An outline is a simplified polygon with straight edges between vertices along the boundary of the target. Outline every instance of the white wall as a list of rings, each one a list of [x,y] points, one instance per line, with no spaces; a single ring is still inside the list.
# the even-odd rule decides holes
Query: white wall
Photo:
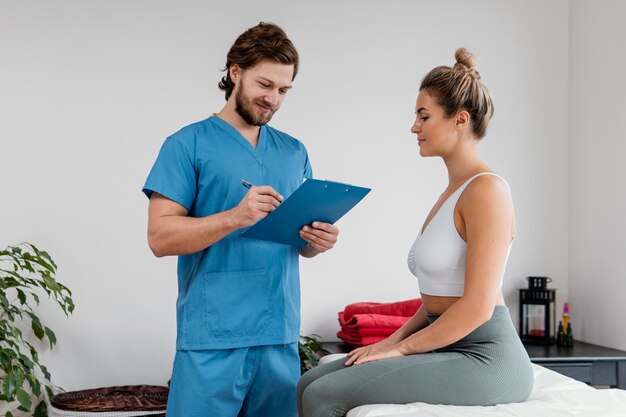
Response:
[[[526,287],[526,275],[552,276],[560,303],[568,297],[568,1],[413,1],[376,2],[323,0],[295,6],[293,1],[248,2],[245,7],[199,1],[171,2],[141,1],[0,1],[0,179],[0,245],[30,241],[49,251],[60,266],[58,278],[74,291],[77,312],[68,319],[50,307],[42,307],[49,326],[56,330],[59,341],[56,351],[44,355],[56,383],[69,390],[117,384],[166,383],[174,353],[176,280],[174,259],[154,259],[145,238],[147,199],[139,192],[164,138],[184,125],[202,119],[223,106],[223,94],[216,88],[228,49],[238,34],[261,20],[277,22],[285,29],[300,51],[303,65],[291,93],[271,124],[302,139],[309,149],[317,177],[373,187],[371,194],[340,223],[340,242],[330,254],[302,262],[303,333],[318,333],[328,340],[336,339],[336,312],[354,301],[396,301],[419,296],[416,281],[406,269],[406,253],[431,206],[446,185],[446,173],[439,159],[421,159],[410,129],[418,86],[424,74],[438,64],[452,64],[455,48],[465,46],[477,54],[479,71],[495,97],[496,114],[481,148],[486,161],[510,181],[516,205],[518,233],[510,259],[503,290],[516,319],[517,288]]]
[[[626,195],[625,191],[626,166],[623,161],[626,150],[626,137],[623,124],[626,111],[626,92],[624,40],[626,36],[626,3],[618,0],[587,1],[575,0],[571,4],[570,107],[570,214],[570,283],[574,313],[572,320],[575,335],[589,342],[626,350],[626,304],[623,299],[626,292],[626,269],[624,265],[626,254]]]

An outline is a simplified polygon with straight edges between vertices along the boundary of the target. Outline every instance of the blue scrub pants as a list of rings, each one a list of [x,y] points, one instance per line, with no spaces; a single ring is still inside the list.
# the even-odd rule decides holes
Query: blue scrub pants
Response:
[[[170,417],[258,417],[262,416],[283,417],[297,417],[296,396],[296,387],[300,374],[298,347],[297,342],[291,344],[248,347],[235,349],[190,351],[177,351],[170,386],[166,415]]]

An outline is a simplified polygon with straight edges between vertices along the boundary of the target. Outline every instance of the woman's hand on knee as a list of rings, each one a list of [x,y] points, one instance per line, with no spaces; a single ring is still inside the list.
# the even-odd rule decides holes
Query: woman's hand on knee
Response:
[[[358,365],[374,361],[404,356],[404,355],[399,349],[397,344],[391,343],[385,340],[371,345],[358,348],[348,353],[348,359],[345,363],[345,366]]]

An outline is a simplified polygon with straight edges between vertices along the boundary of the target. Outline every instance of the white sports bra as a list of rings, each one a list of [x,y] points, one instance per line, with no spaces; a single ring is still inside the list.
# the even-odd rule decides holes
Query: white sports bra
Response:
[[[442,205],[423,231],[419,233],[408,255],[408,265],[411,272],[417,277],[419,286],[420,292],[427,295],[461,297],[464,291],[467,244],[460,236],[454,223],[454,211],[460,196],[472,180],[481,175],[493,175],[505,181],[496,174],[491,172],[482,172],[468,179],[465,183],[452,193]],[[502,284],[503,271],[501,279]]]

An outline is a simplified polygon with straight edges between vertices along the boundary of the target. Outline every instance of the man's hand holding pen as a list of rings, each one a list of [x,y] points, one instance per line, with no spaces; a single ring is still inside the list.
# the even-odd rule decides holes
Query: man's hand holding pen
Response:
[[[270,186],[263,186],[257,187],[243,178],[241,181],[242,185],[250,190],[235,209],[244,219],[243,227],[250,226],[266,216],[277,207],[285,198],[281,195]],[[332,224],[316,221],[309,225],[302,227],[299,232],[301,238],[307,242],[307,246],[300,249],[300,255],[307,257],[312,257],[333,248],[338,239],[339,229]]]
[[[249,189],[249,190],[239,204],[233,210],[233,219],[238,228],[242,228],[250,226],[254,224],[272,212],[284,200],[283,196],[270,186],[256,186],[242,179],[242,185]]]

